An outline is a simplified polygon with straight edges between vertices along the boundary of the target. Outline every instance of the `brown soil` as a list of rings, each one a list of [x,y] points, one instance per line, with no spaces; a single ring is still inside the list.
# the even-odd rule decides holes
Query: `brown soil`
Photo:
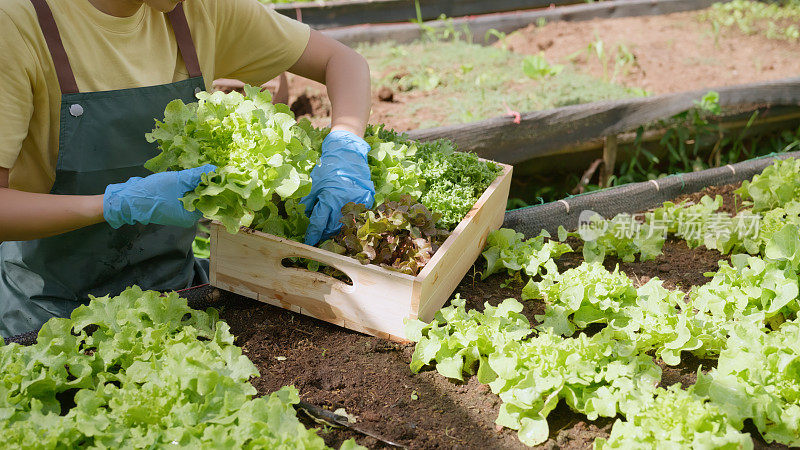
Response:
[[[566,64],[571,61],[586,72],[598,77],[604,77],[602,65],[597,57],[586,50],[590,43],[601,40],[607,57],[609,77],[613,72],[618,46],[623,44],[634,56],[636,62],[621,70],[617,80],[625,85],[639,87],[656,94],[670,93],[783,78],[800,74],[800,62],[795,57],[798,46],[797,42],[769,39],[762,35],[747,35],[734,28],[721,29],[715,41],[710,24],[699,21],[702,12],[693,11],[658,16],[599,19],[581,22],[553,22],[541,27],[531,26],[507,36],[508,49],[525,54],[537,54],[543,51],[547,61]]]
[[[615,81],[630,87],[639,87],[655,94],[671,93],[784,78],[800,74],[800,59],[796,58],[798,46],[796,42],[768,39],[762,35],[746,35],[734,28],[722,29],[715,39],[709,24],[699,22],[700,12],[685,12],[659,16],[604,19],[576,22],[553,22],[539,28],[533,25],[509,35],[505,42],[509,50],[525,54],[543,53],[550,63],[571,64],[580,72],[603,78],[603,68],[597,57],[586,50],[591,43],[601,39],[607,56],[608,78],[612,77],[619,45],[624,45],[635,58],[635,62],[621,67]],[[428,94],[415,91],[403,92],[387,92],[385,87],[374,85],[370,123],[383,123],[399,132],[417,128],[419,124],[435,122],[445,126],[447,119],[428,109],[417,111],[411,118],[404,112],[409,104]],[[309,115],[316,126],[329,126],[330,105],[324,86],[312,81],[290,75],[290,102],[310,100],[313,107]]]
[[[525,449],[513,430],[497,428],[494,423],[501,401],[473,377],[461,383],[446,379],[432,369],[413,375],[408,367],[414,344],[399,344],[360,334],[323,322],[222,291],[215,304],[222,305],[221,316],[231,327],[237,343],[260,370],[261,377],[252,380],[260,395],[267,394],[285,385],[295,385],[304,401],[333,411],[340,408],[357,417],[357,426],[383,439],[409,447],[422,449],[459,448]],[[640,284],[655,276],[664,280],[667,287],[685,289],[706,282],[701,273],[717,269],[717,260],[724,259],[718,252],[701,249],[690,250],[681,242],[667,242],[663,254],[654,261],[643,263],[620,263],[621,269]],[[574,413],[562,402],[549,416],[551,437],[540,449],[590,449],[595,438],[608,436],[614,420],[608,418],[590,422],[584,416]],[[485,303],[496,305],[508,297],[519,298],[523,284],[520,280],[507,283],[506,274],[496,274],[481,282],[479,272],[484,267],[481,259],[464,278],[455,292],[467,299],[467,308],[483,309]],[[710,369],[716,362],[685,355],[681,364],[675,368],[660,364],[663,371],[662,385],[680,384],[685,387],[695,383],[698,368]],[[361,444],[371,448],[394,448],[375,439],[347,429],[322,427],[319,433],[329,445],[336,447],[347,438],[353,437]],[[535,315],[544,313],[542,302],[525,301],[523,313],[535,324]],[[722,193],[727,208],[732,204],[735,185],[707,189],[700,193]],[[580,264],[580,256],[567,253],[558,262],[560,270]],[[786,448],[781,446],[768,446],[754,437],[755,448]],[[618,262],[607,261],[609,268]]]
[[[431,370],[414,376],[408,367],[414,345],[400,345],[357,333],[277,308],[230,295],[222,315],[237,336],[237,343],[258,367],[262,376],[252,381],[260,393],[268,393],[290,384],[298,388],[304,401],[332,410],[343,408],[358,418],[357,425],[387,440],[416,448],[451,448],[482,443],[493,448],[523,448],[512,430],[496,430],[494,423],[500,400],[474,379],[464,383],[452,383]],[[329,445],[336,446],[348,437],[356,437],[359,443],[370,448],[384,448],[378,440],[342,430],[329,429],[320,433]]]
[[[740,187],[742,183],[736,183],[720,186],[711,186],[697,192],[680,196],[673,200],[676,203],[683,201],[698,203],[703,196],[707,195],[713,198],[719,195],[723,197],[723,204],[719,211],[734,215],[741,209],[742,203],[741,198],[733,192]]]
[[[224,307],[220,314],[237,337],[236,342],[259,369],[262,376],[251,381],[261,395],[266,394],[286,385],[294,385],[300,392],[302,400],[332,411],[341,408],[358,417],[357,426],[383,439],[413,448],[475,448],[524,449],[513,430],[498,429],[494,423],[501,403],[498,397],[473,377],[465,382],[453,382],[430,370],[412,375],[409,366],[413,345],[397,344],[357,333],[222,291],[219,301]],[[596,437],[608,436],[613,419],[604,419],[591,422],[571,411],[563,402],[550,414],[551,438],[542,448],[588,449]],[[470,299],[470,307],[485,301],[495,305],[509,296],[519,297],[520,288],[499,288],[504,276],[494,276],[473,285],[469,275],[458,288],[458,292]],[[329,445],[336,447],[347,438],[354,437],[357,442],[370,448],[394,448],[374,439],[345,429],[323,428],[319,433]],[[529,317],[544,312],[541,304],[525,302],[533,307],[525,310]]]
[[[668,239],[664,245],[662,253],[653,260],[647,261],[637,261],[630,263],[623,262],[616,257],[610,256],[606,258],[603,265],[609,270],[613,270],[617,266],[633,280],[636,287],[645,284],[652,278],[657,278],[663,281],[663,286],[668,289],[679,289],[687,292],[691,287],[704,284],[710,280],[703,273],[718,271],[718,260],[729,260],[729,256],[721,255],[718,251],[701,248],[692,249],[688,248],[684,241]],[[582,263],[583,259],[579,251],[562,255],[557,262],[560,270],[564,270],[576,267]]]

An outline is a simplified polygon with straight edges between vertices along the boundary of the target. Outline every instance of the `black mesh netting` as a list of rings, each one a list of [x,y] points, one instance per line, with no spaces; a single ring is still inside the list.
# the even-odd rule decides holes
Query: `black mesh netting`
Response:
[[[620,213],[633,213],[646,210],[684,194],[696,192],[708,186],[731,184],[751,178],[777,159],[800,157],[800,151],[766,156],[716,168],[695,172],[668,176],[657,180],[628,184],[570,197],[558,201],[527,207],[506,212],[503,228],[512,228],[530,237],[537,236],[543,228],[552,234],[556,233],[559,225],[563,225],[568,231],[578,228],[580,212],[589,210],[608,218]]]

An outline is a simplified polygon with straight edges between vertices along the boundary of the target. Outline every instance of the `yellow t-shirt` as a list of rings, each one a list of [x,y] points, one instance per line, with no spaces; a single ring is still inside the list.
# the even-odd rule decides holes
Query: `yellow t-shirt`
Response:
[[[58,150],[60,90],[54,66],[30,0],[0,0],[0,65],[2,72],[0,83],[0,166],[10,169],[9,186],[18,190],[44,193],[49,192],[54,181]],[[178,51],[174,35],[164,14],[144,5],[132,16],[121,18],[108,15],[96,9],[86,0],[48,0],[80,91],[89,92],[157,85],[188,79],[188,74]],[[184,7],[207,89],[215,78],[235,78],[251,84],[260,84],[280,74],[296,62],[306,47],[310,32],[307,26],[278,14],[254,0],[186,0]]]

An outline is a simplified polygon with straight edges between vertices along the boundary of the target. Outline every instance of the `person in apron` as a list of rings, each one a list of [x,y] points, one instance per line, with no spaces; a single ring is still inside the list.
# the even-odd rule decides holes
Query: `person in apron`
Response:
[[[142,165],[159,152],[155,145],[146,142],[143,135],[153,128],[155,118],[161,118],[167,104],[177,98],[188,104],[206,86],[197,52],[183,4],[172,0],[144,0],[139,8],[153,8],[165,13],[187,76],[181,80],[148,86],[90,92],[80,91],[67,53],[54,14],[46,0],[27,0],[33,6],[60,88],[58,147],[52,186],[45,196],[15,188],[14,165],[4,167],[0,152],[0,245],[0,335],[6,337],[37,329],[51,317],[64,317],[91,296],[116,295],[131,285],[158,290],[182,289],[208,279],[190,251],[199,214],[186,212],[179,199],[197,186],[206,172],[216,170],[212,165],[176,172],[150,174]],[[304,201],[312,220],[306,242],[312,245],[337,231],[341,206],[352,200],[371,206],[374,192],[365,155],[370,147],[361,139],[369,112],[369,73],[361,56],[316,32],[306,32],[307,45],[293,65],[277,68],[278,73],[288,69],[302,76],[327,82],[333,106],[332,132],[323,144],[321,161],[312,173],[312,192]],[[276,14],[250,0],[187,0],[221,9],[238,7],[252,14]],[[121,2],[110,0],[68,0],[74,2],[90,2],[103,13],[126,15]],[[214,3],[233,2],[224,7]]]

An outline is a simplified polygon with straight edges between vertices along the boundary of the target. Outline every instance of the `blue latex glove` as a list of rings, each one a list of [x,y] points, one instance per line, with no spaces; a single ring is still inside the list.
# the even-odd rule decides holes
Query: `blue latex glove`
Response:
[[[371,180],[367,157],[370,147],[363,139],[348,131],[338,130],[328,134],[322,145],[320,161],[311,173],[312,187],[310,194],[300,200],[306,207],[306,213],[310,218],[310,224],[305,235],[305,244],[313,245],[336,234],[343,225],[338,221],[342,218],[341,210],[344,205],[350,202],[360,203],[370,208],[374,202],[375,188]]]
[[[124,183],[107,185],[103,200],[103,215],[111,227],[118,228],[123,225],[136,223],[170,225],[185,227],[192,227],[202,215],[199,211],[187,212],[180,200],[186,193],[195,189],[201,181],[201,174],[216,171],[215,165],[209,164],[196,168],[179,171],[158,173],[143,178],[134,176]]]

